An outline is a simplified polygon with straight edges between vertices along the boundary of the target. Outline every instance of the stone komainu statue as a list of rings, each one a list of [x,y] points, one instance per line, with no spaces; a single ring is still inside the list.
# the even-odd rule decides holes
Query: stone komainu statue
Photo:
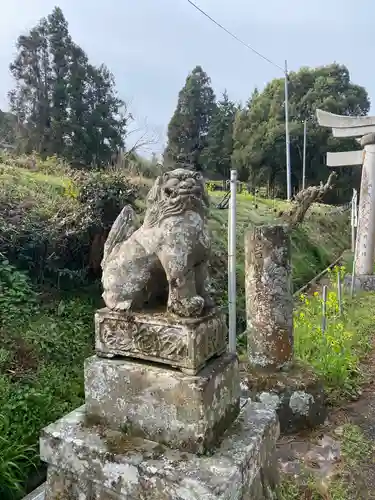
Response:
[[[203,178],[199,172],[183,169],[176,169],[157,178],[147,197],[147,208],[143,225],[137,230],[135,224],[135,214],[131,206],[125,206],[113,225],[105,244],[102,270],[103,298],[108,308],[115,310],[138,310],[143,308],[167,305],[169,311],[184,317],[201,316],[204,310],[214,307],[209,292],[208,263],[211,245],[206,226],[209,202]]]

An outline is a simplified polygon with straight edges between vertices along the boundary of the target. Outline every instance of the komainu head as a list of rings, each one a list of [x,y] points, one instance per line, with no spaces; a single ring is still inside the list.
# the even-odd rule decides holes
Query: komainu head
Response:
[[[209,200],[205,187],[204,179],[201,173],[190,170],[180,168],[166,173],[158,177],[149,193],[147,200],[147,208],[145,217],[144,226],[151,227],[155,226],[163,220],[167,218],[180,215],[186,211],[190,210],[199,213],[203,218],[207,215]]]

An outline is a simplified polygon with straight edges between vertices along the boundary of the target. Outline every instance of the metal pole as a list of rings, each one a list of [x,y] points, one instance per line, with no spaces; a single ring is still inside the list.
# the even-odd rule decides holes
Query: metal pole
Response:
[[[356,209],[357,211],[356,202],[355,189],[353,189],[353,193],[351,205],[351,249],[354,254],[355,242],[355,227]]]
[[[357,250],[357,240],[356,238],[354,248],[353,261],[351,277],[350,298],[351,297],[352,299],[354,295],[355,281],[355,266]]]
[[[342,293],[341,274],[341,270],[339,267],[337,274],[337,291],[338,297],[339,311],[339,315],[342,316],[343,312],[342,297]]]
[[[231,170],[230,185],[231,194],[230,195],[229,222],[228,255],[228,301],[229,323],[229,352],[236,353],[237,342],[236,341],[236,201],[237,179],[237,170]]]
[[[327,293],[328,289],[327,285],[325,285],[323,286],[322,297],[322,332],[324,333],[326,330],[326,313],[327,297]]]
[[[304,123],[304,132],[303,151],[303,164],[302,183],[302,189],[305,189],[306,177],[306,156],[307,136],[307,122],[305,118]]]
[[[356,275],[355,269],[356,265],[356,259],[358,248],[358,243],[357,238],[358,240],[358,233],[356,229],[356,236],[354,242],[353,262],[352,267],[351,280],[350,293],[350,297],[353,298],[354,294],[355,283]],[[357,228],[357,200],[355,203],[355,208],[356,212],[355,217],[355,225]],[[356,201],[357,199],[357,192],[355,192]]]
[[[288,76],[287,61],[285,61],[285,124],[286,146],[286,162],[287,184],[287,201],[291,200],[292,195],[291,178],[291,170],[290,151],[290,147],[289,124],[289,108],[288,85]]]

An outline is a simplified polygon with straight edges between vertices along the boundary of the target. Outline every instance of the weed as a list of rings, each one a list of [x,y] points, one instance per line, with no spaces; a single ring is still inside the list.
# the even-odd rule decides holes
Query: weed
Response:
[[[311,479],[307,477],[306,481],[299,483],[292,479],[288,477],[284,477],[280,485],[278,493],[278,500],[326,500],[319,493],[316,489]]]
[[[9,262],[4,255],[0,253],[0,327],[6,323],[20,319],[20,308],[22,308],[22,314],[31,315],[35,307],[37,296],[31,285],[30,281],[25,273],[20,272],[13,266]]]
[[[326,331],[322,330],[322,296],[316,291],[312,297],[301,295],[300,300],[301,305],[295,312],[294,320],[295,352],[299,358],[311,364],[323,379],[327,390],[333,399],[352,396],[357,391],[362,380],[360,368],[360,363],[369,349],[369,340],[371,332],[368,327],[373,323],[375,315],[369,308],[365,313],[361,305],[361,300],[371,300],[375,304],[375,295],[363,296],[349,302],[344,295],[343,306],[343,315],[340,317],[337,291],[334,287],[337,279],[337,273],[345,274],[345,269],[336,267],[331,273],[331,288],[328,293],[326,308]],[[359,308],[362,312],[360,325],[357,319]]]
[[[31,467],[32,460],[36,453],[36,448],[16,441],[9,436],[9,419],[0,414],[0,492],[1,498],[11,498],[18,494],[22,493],[22,485],[24,481],[24,470],[25,466]]]
[[[56,302],[40,302],[26,275],[13,267],[5,259],[0,262],[0,286],[3,292],[0,296],[0,314],[4,327],[1,332],[2,336],[2,346],[0,350],[0,405],[1,409],[0,428],[0,500],[10,500],[15,496],[19,498],[20,487],[25,481],[31,469],[39,464],[36,444],[42,428],[82,404],[84,399],[83,382],[83,359],[92,353],[93,321],[93,313],[97,302],[88,295],[82,295],[73,299],[69,296],[62,297]]]

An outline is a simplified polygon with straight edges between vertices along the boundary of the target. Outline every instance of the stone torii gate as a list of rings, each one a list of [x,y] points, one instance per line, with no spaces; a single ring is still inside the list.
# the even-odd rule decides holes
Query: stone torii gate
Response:
[[[363,151],[356,151],[332,153],[327,153],[327,163],[329,167],[352,166],[362,166],[362,172],[360,194],[358,223],[356,243],[355,268],[355,275],[359,278],[373,275],[375,244],[375,117],[353,117],[337,115],[318,109],[316,114],[319,125],[332,129],[333,136],[345,138],[356,137],[363,148]]]

